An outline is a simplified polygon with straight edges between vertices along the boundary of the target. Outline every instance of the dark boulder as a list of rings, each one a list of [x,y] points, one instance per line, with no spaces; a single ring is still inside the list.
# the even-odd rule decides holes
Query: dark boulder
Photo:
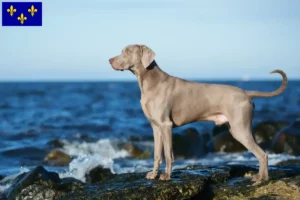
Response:
[[[287,153],[293,155],[300,155],[300,118],[298,118],[287,127],[278,132],[274,138],[272,144],[272,150],[276,153]]]
[[[86,181],[88,183],[94,183],[108,180],[114,177],[116,175],[111,173],[110,169],[104,168],[101,166],[99,166],[91,170],[90,171],[89,173],[85,175]]]
[[[241,144],[241,143],[234,139],[232,135],[231,134],[227,132],[222,132],[224,133],[220,133],[214,137],[212,142],[213,144],[214,153],[215,152],[240,152],[248,150]]]
[[[272,141],[277,133],[283,128],[287,126],[289,124],[285,122],[278,122],[270,121],[268,122],[264,122],[259,124],[253,128],[253,132],[252,130],[255,139],[259,146],[260,145],[263,149],[267,149],[270,150],[272,147]]]
[[[70,179],[60,179],[57,173],[51,172],[46,171],[42,166],[38,166],[27,173],[24,173],[20,175],[15,179],[10,187],[5,193],[7,198],[9,199],[25,200],[29,199],[40,200],[50,200],[55,199],[64,193],[69,191],[75,188],[81,187],[81,182],[72,178],[71,182]]]
[[[185,130],[184,130],[183,134],[173,134],[172,138],[173,144],[173,150],[175,158],[195,158],[203,156],[207,154],[206,143],[203,139],[203,137],[199,134],[197,130],[193,128],[189,128]]]

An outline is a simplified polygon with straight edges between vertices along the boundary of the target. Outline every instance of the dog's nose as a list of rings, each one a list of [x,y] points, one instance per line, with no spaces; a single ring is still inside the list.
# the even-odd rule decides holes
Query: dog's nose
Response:
[[[110,64],[112,64],[114,60],[114,58],[110,58],[109,60]]]

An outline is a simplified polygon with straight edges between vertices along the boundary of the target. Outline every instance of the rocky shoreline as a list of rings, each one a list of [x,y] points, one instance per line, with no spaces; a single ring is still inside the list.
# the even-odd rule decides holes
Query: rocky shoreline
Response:
[[[57,173],[46,171],[41,165],[26,173],[19,175],[13,182],[0,199],[17,200],[52,200],[56,199],[61,200],[69,200],[124,199],[160,199],[165,200],[172,199],[197,199],[220,200],[231,199],[235,200],[250,199],[278,199],[297,200],[300,196],[300,161],[290,161],[292,162],[285,161],[278,165],[269,167],[270,173],[270,180],[254,186],[250,180],[250,176],[257,173],[257,167],[253,166],[235,165],[213,166],[203,166],[199,165],[173,170],[172,179],[169,181],[149,180],[145,179],[146,173],[129,173],[116,175],[111,174],[109,170],[98,167],[90,171],[86,176],[86,184],[73,178],[59,178]]]
[[[183,199],[204,199],[224,200],[228,199],[238,200],[249,199],[253,200],[264,199],[275,199],[300,200],[300,160],[287,160],[279,163],[275,166],[269,166],[270,180],[255,186],[250,181],[252,175],[257,173],[257,166],[233,165],[208,166],[196,165],[173,170],[171,181],[145,180],[146,173],[136,173],[112,174],[110,169],[103,168],[99,166],[89,171],[85,176],[85,182],[72,178],[60,178],[57,173],[46,171],[43,166],[38,166],[28,172],[20,174],[12,181],[7,181],[5,175],[0,175],[0,186],[11,185],[2,195],[0,192],[0,200],[52,200],[56,199],[63,200],[128,199],[160,199],[164,200]],[[211,134],[207,133],[200,134],[196,129],[190,128],[185,130],[182,134],[174,133],[173,138],[174,154],[176,158],[200,158],[211,152],[224,152],[228,153],[245,151],[246,149],[230,136],[227,126],[215,127]],[[253,132],[256,141],[261,147],[269,152],[278,153],[285,153],[291,155],[300,155],[300,118],[291,123],[277,122],[263,122],[254,127]],[[127,141],[116,144],[116,148],[126,150],[132,159],[147,159],[153,157],[153,152],[139,145],[141,141],[153,141],[153,137],[131,137]],[[63,151],[64,143],[58,139],[48,142],[52,149],[45,158],[43,162],[46,166],[68,166],[73,158]]]

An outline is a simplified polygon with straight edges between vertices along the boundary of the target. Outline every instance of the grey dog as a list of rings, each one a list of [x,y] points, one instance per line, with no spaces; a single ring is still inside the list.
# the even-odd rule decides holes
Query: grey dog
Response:
[[[253,137],[251,130],[253,107],[252,98],[257,97],[270,97],[281,94],[287,86],[287,78],[285,73],[280,70],[275,70],[270,73],[280,73],[283,79],[280,88],[272,92],[246,91],[234,86],[219,84],[211,84],[192,82],[181,79],[170,75],[160,69],[155,61],[155,53],[148,47],[144,45],[129,45],[123,49],[121,54],[108,60],[115,70],[129,70],[137,77],[139,86],[141,91],[141,98],[140,102],[144,113],[151,124],[153,130],[154,140],[154,166],[152,171],[147,174],[146,179],[155,179],[158,173],[159,166],[162,161],[162,151],[163,149],[166,162],[166,171],[160,175],[160,180],[170,180],[172,171],[172,164],[174,160],[172,145],[172,128],[198,121],[213,121],[218,126],[229,122],[230,132],[234,138],[242,144],[255,155],[259,162],[259,173],[251,178],[253,182],[258,183],[268,179],[268,158],[266,153],[258,146]]]

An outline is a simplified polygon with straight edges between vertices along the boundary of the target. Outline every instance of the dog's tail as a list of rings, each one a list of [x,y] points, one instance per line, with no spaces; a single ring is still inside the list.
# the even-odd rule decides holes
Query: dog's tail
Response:
[[[275,96],[280,94],[286,89],[288,81],[287,78],[286,73],[281,70],[278,69],[271,72],[269,73],[271,74],[275,73],[279,73],[282,77],[282,83],[280,87],[276,90],[272,92],[268,92],[252,91],[246,91],[247,95],[251,98],[258,97],[270,97]]]

